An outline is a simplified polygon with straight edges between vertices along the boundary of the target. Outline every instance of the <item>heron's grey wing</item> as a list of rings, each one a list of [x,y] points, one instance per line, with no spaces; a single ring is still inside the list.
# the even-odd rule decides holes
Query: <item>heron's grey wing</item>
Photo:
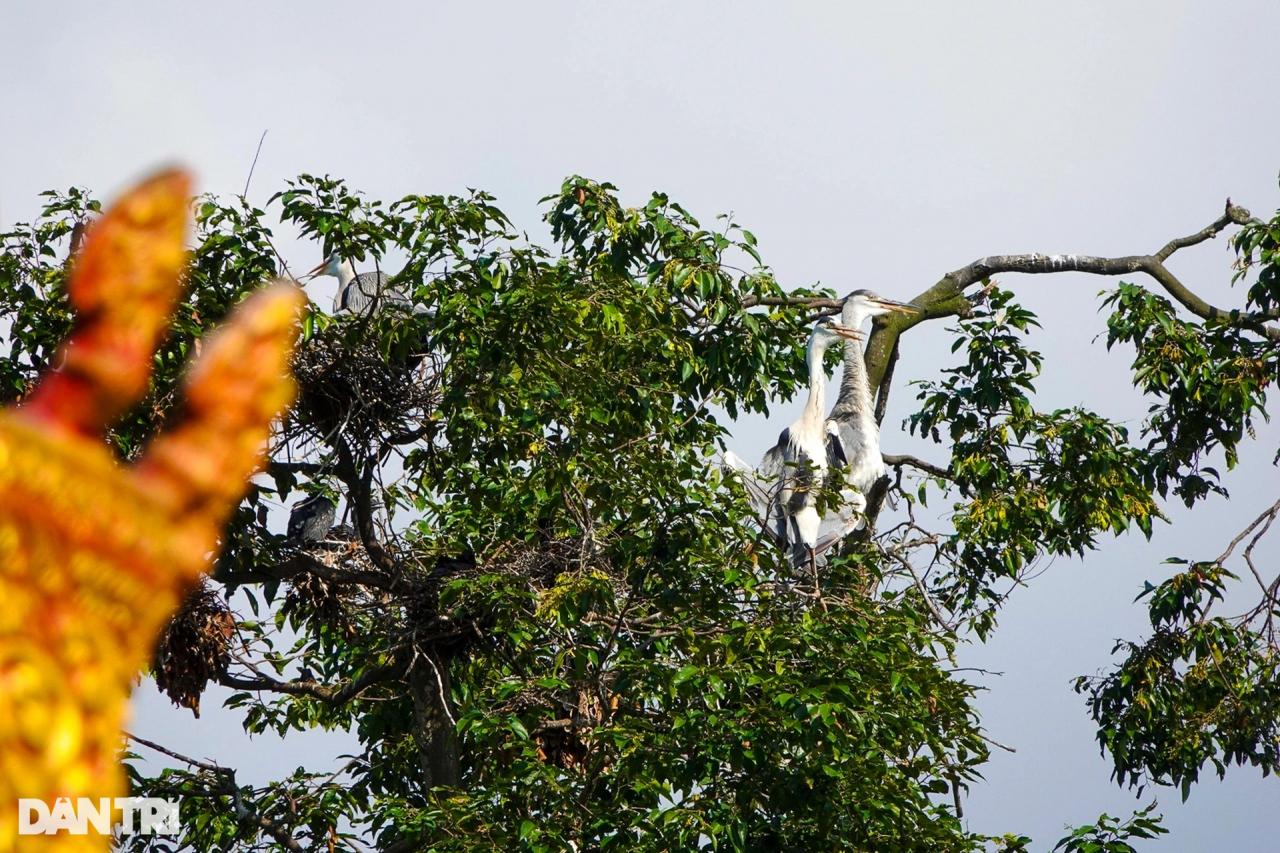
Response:
[[[287,538],[292,541],[300,541],[306,520],[301,505],[295,505],[290,512],[287,528]]]
[[[799,511],[816,485],[815,474],[820,464],[799,446],[792,442],[790,427],[780,433],[778,441],[766,454],[760,468],[761,473],[769,477],[776,485],[776,508],[773,518],[773,526],[780,541],[800,543],[800,535],[793,519],[794,514]]]
[[[733,472],[743,485],[754,509],[761,513],[766,509],[769,498],[769,491],[768,486],[758,472],[733,451],[725,451],[722,467],[728,472]]]
[[[410,299],[400,287],[393,285],[390,277],[383,272],[365,274],[372,279],[364,285],[364,291],[369,296],[371,301],[376,302],[378,311],[390,309],[400,311],[411,311],[412,304]]]
[[[846,422],[838,420],[828,420],[825,424],[827,459],[828,467],[835,470],[845,470],[849,464],[849,456],[845,447],[852,437],[842,434],[842,427],[845,432],[849,432],[851,428]]]
[[[865,494],[884,473],[884,465],[880,449],[878,430],[874,424],[864,425],[852,419],[831,419],[826,422],[829,461],[834,456],[842,455],[845,461],[839,468],[845,473],[845,480],[852,486]]]
[[[757,471],[759,477],[768,485],[770,497],[767,525],[769,532],[778,543],[785,544],[790,543],[796,536],[789,519],[784,501],[784,492],[788,492],[788,478],[794,478],[794,470],[788,470],[792,454],[790,430],[788,427],[781,432],[777,441],[765,454]]]
[[[722,459],[722,467],[726,469],[742,473],[754,473],[753,470],[745,460],[733,451],[729,450],[724,453]]]
[[[286,534],[290,540],[297,543],[307,543],[321,541],[326,537],[336,518],[336,504],[320,494],[300,500],[291,510]]]
[[[861,493],[847,488],[840,493],[841,501],[840,505],[827,511],[821,520],[815,553],[821,553],[837,545],[847,537],[865,526],[865,518],[866,500]]]
[[[413,312],[414,308],[410,299],[402,289],[388,284],[380,295],[380,308],[387,308],[402,312]]]
[[[773,534],[772,518],[777,509],[778,501],[778,485],[777,480],[764,475],[749,465],[736,453],[731,451],[724,455],[724,463],[728,469],[735,471],[758,521]]]
[[[381,306],[399,301],[408,304],[403,294],[398,294],[399,299],[392,295],[399,293],[389,288],[390,278],[384,273],[375,271],[361,274],[352,279],[340,292],[335,304],[335,313],[363,314],[374,304]]]
[[[754,469],[739,456],[731,451],[727,451],[722,459],[725,470],[734,472],[743,486],[754,514],[768,535],[777,537],[778,493],[777,481],[764,475],[758,470]]]
[[[752,505],[759,517],[765,532],[780,544],[787,545],[795,538],[783,500],[784,488],[790,475],[788,463],[791,452],[790,429],[784,429],[779,436],[778,441],[766,452],[760,465],[753,471],[734,454],[733,459],[738,461],[737,468],[751,471],[750,475],[743,478],[751,498]]]
[[[386,276],[380,272],[362,273],[353,280],[347,294],[347,309],[353,313],[365,313],[380,297],[381,291],[387,280]]]
[[[758,469],[759,474],[772,479],[777,482],[781,481],[786,472],[788,452],[790,444],[790,431],[788,427],[780,433],[777,443],[766,452]]]
[[[361,314],[368,304],[368,300],[360,288],[358,279],[354,279],[340,290],[335,302],[335,314]]]

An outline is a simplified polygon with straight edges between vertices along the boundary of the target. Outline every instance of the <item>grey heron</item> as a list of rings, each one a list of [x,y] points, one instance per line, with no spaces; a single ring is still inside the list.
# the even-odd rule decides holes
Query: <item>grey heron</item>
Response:
[[[352,262],[335,252],[331,252],[323,262],[304,275],[304,280],[327,276],[337,277],[339,284],[332,311],[334,315],[366,314],[371,310],[377,312],[390,307],[404,311],[411,311],[411,300],[400,290],[392,286],[390,276],[380,271],[356,274]]]
[[[766,454],[759,473],[776,483],[776,497],[770,519],[774,534],[779,541],[790,546],[793,563],[798,564],[807,559],[816,577],[816,556],[822,519],[818,508],[819,494],[825,482],[828,468],[827,445],[824,417],[826,376],[823,363],[826,350],[834,343],[860,340],[859,331],[825,317],[816,323],[810,336],[806,356],[809,374],[809,393],[800,417],[781,433],[777,442]]]
[[[880,448],[879,431],[862,347],[845,345],[844,368],[838,398],[824,424],[827,444],[827,462],[832,468],[842,472],[846,484],[858,493],[865,509],[865,497],[878,480],[886,474]],[[916,313],[919,309],[907,304],[888,299],[866,289],[852,291],[843,302],[839,324],[858,331],[866,319],[892,313]]]
[[[336,503],[322,495],[312,495],[301,500],[292,507],[287,528],[287,537],[292,545],[306,545],[324,540],[333,526],[336,516]]]

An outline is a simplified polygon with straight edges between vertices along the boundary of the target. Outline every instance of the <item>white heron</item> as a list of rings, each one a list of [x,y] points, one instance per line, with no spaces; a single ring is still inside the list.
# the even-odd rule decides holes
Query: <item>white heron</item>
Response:
[[[337,277],[339,284],[332,311],[333,315],[351,315],[383,310],[390,307],[405,311],[411,310],[412,303],[403,291],[391,285],[391,277],[380,271],[356,274],[352,262],[334,252],[329,254],[323,262],[307,273],[304,280],[327,276]]]
[[[759,473],[777,484],[770,521],[777,540],[790,546],[793,564],[807,560],[816,577],[816,556],[822,519],[818,506],[820,492],[825,483],[828,465],[824,417],[826,376],[823,357],[833,343],[859,340],[860,332],[828,318],[816,322],[809,339],[806,357],[809,374],[809,393],[800,417],[781,433],[777,443],[766,453]]]
[[[865,509],[865,497],[880,478],[886,474],[880,447],[879,433],[862,346],[845,346],[843,378],[837,400],[826,420],[824,429],[828,448],[827,461],[832,468],[842,472],[847,486],[858,493]],[[883,297],[869,290],[861,289],[849,294],[842,304],[840,325],[858,331],[866,319],[892,313],[915,313],[920,310],[913,306]]]

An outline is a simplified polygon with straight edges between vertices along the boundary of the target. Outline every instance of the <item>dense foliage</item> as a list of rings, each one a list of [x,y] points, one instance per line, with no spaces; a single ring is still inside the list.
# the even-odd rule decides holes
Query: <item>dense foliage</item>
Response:
[[[1230,468],[1277,375],[1280,220],[1247,224],[1235,237],[1247,307],[1215,320],[1191,316],[1143,285],[1123,282],[1106,297],[1108,342],[1134,346],[1133,381],[1153,406],[1139,436],[1087,409],[1038,410],[1033,390],[1042,359],[1027,343],[1039,321],[1008,291],[987,283],[948,305],[958,362],[920,390],[909,428],[939,444],[950,460],[905,481],[900,468],[877,533],[849,543],[824,571],[818,597],[760,535],[745,497],[714,461],[727,433],[714,413],[755,414],[798,391],[808,326],[828,294],[782,288],[762,261],[754,235],[727,219],[709,228],[663,194],[624,208],[612,186],[574,177],[544,201],[553,247],[530,243],[485,193],[372,201],[332,178],[301,175],[260,209],[244,199],[199,198],[189,288],[148,398],[111,435],[131,455],[170,413],[179,367],[201,333],[268,275],[289,271],[273,242],[280,222],[367,269],[390,270],[419,310],[335,318],[317,305],[296,365],[303,396],[276,436],[270,467],[236,517],[213,579],[193,597],[157,653],[156,677],[174,701],[196,710],[207,681],[229,686],[248,732],[344,727],[357,735],[361,751],[341,767],[301,768],[262,788],[238,783],[233,770],[178,764],[153,778],[133,772],[138,792],[184,796],[185,842],[194,849],[336,849],[349,835],[385,850],[798,849],[917,850],[1026,849],[1029,838],[972,834],[956,810],[988,754],[968,685],[950,663],[956,644],[988,635],[1010,589],[1042,555],[1081,555],[1131,527],[1149,536],[1169,493],[1189,504],[1222,494],[1215,450]],[[1209,616],[1233,575],[1224,566],[1241,540],[1215,561],[1184,559],[1181,573],[1147,590],[1154,635],[1122,644],[1115,672],[1080,682],[1120,782],[1191,785],[1203,764],[1278,766],[1274,581],[1246,618]],[[0,385],[9,399],[21,397],[69,324],[61,291],[79,224],[98,208],[83,190],[50,194],[41,218],[0,235],[0,300],[9,352],[0,362]],[[305,493],[339,500],[341,521],[320,544],[288,541],[279,511]],[[1108,816],[1062,840],[1059,850],[1119,850],[1161,831],[1148,810],[1124,824]],[[948,527],[936,530],[922,506],[952,503]]]

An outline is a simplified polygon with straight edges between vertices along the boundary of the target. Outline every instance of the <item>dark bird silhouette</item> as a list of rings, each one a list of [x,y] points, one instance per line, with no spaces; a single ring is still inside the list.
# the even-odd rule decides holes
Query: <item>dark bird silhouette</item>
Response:
[[[324,540],[333,526],[336,516],[336,503],[322,495],[314,495],[303,499],[294,505],[290,513],[287,530],[287,537],[291,543],[298,545],[306,545]]]

